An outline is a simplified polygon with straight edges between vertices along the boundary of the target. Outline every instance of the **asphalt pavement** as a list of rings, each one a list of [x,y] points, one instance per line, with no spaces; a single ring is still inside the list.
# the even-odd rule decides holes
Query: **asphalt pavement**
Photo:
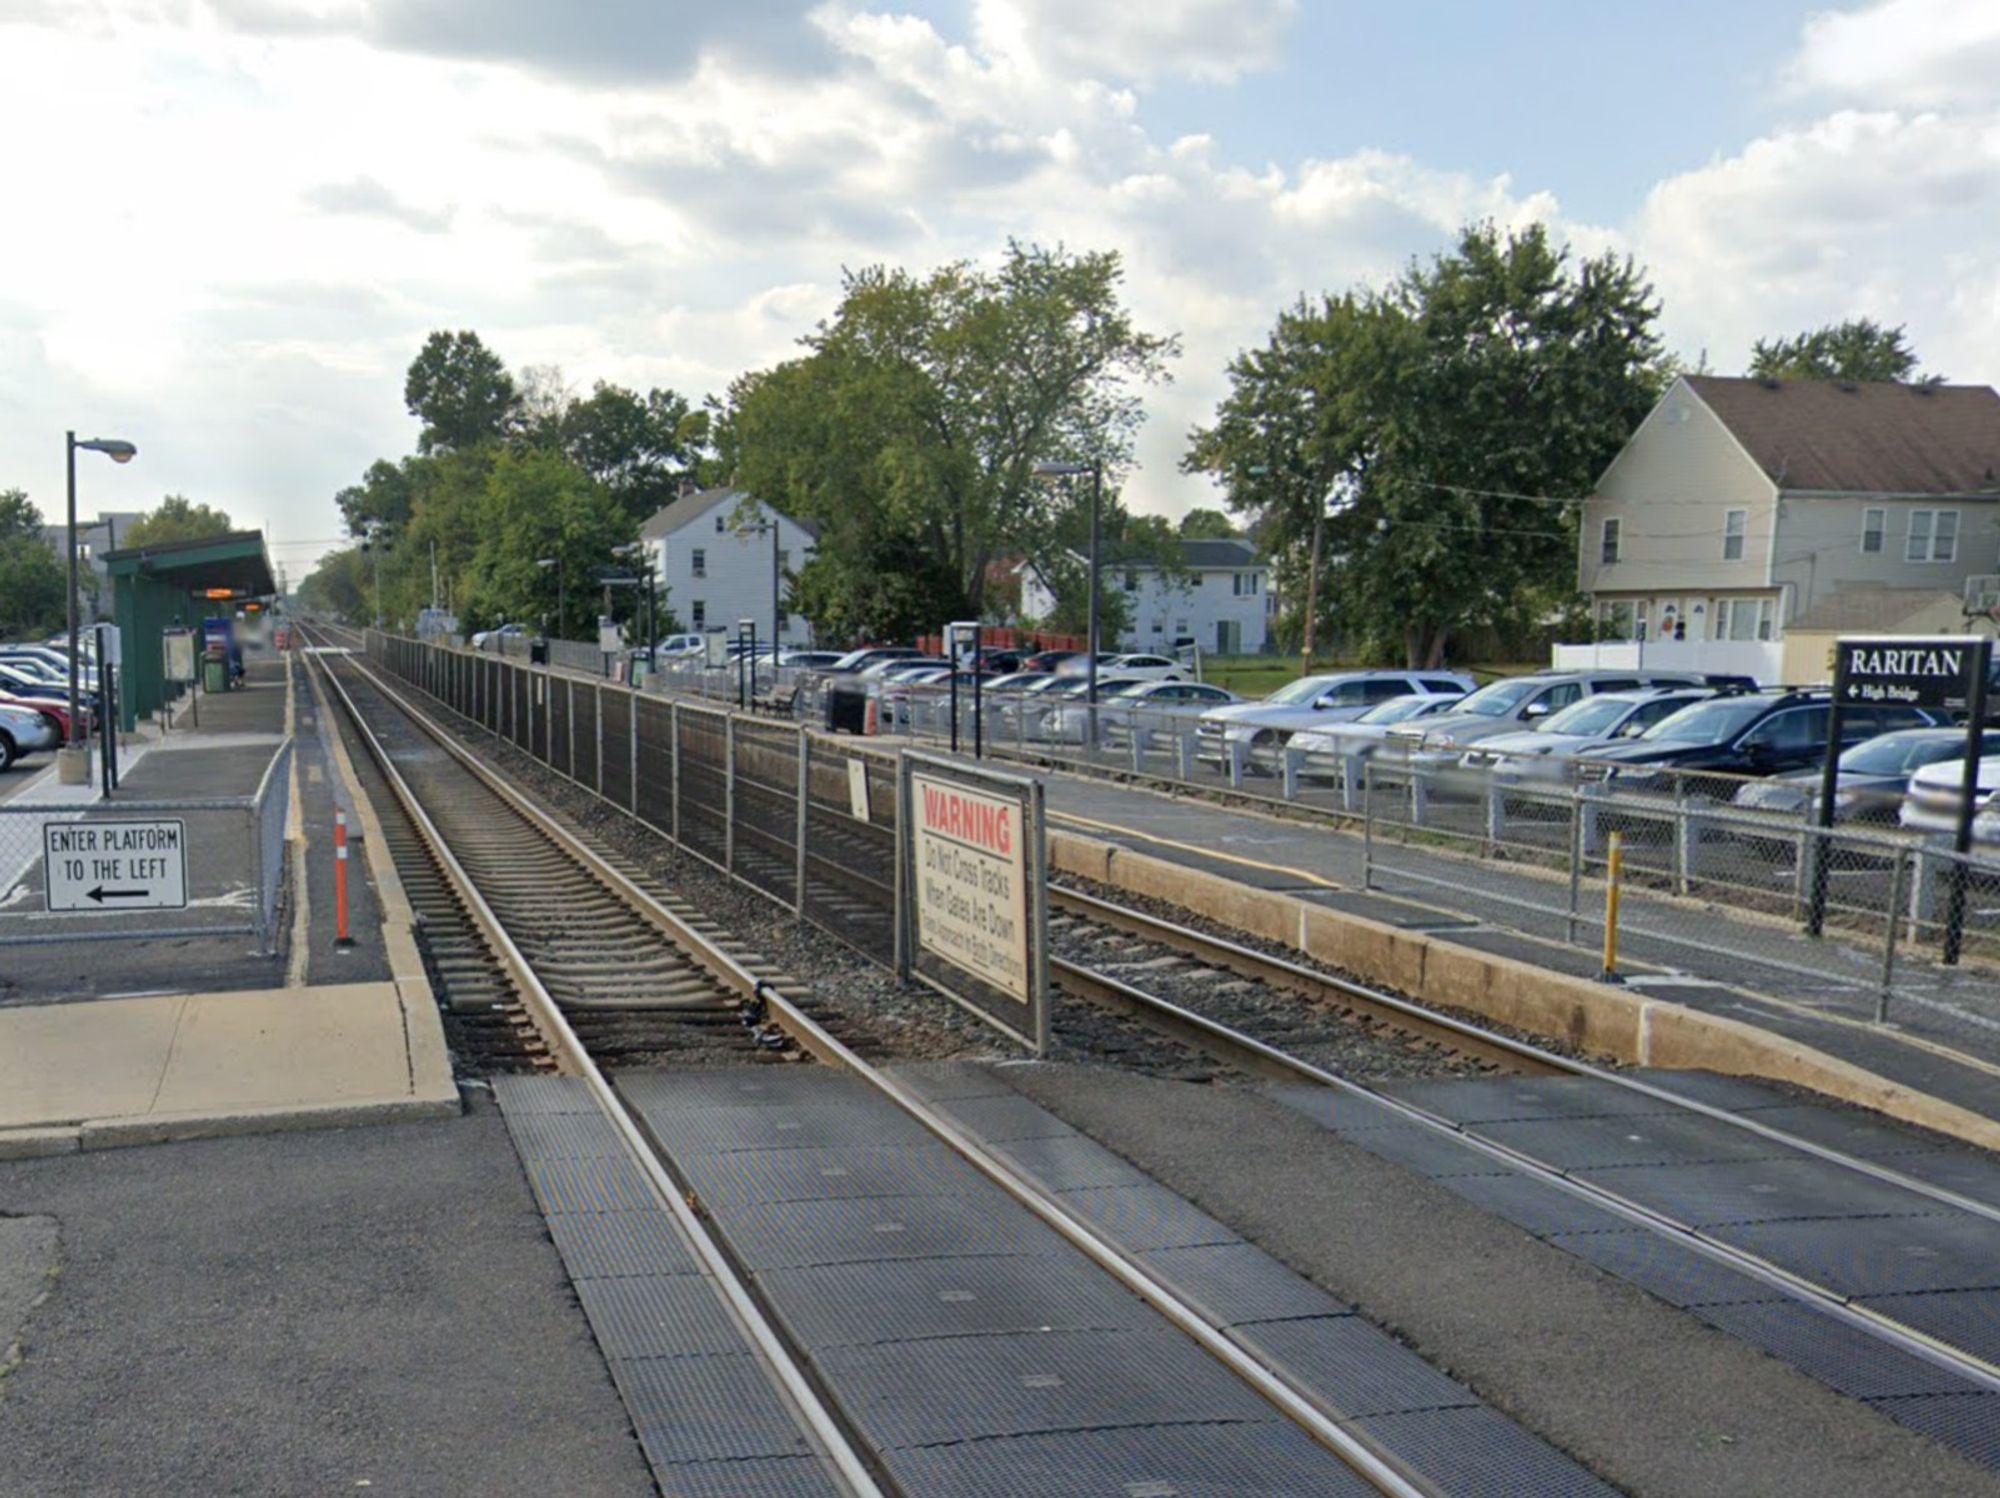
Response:
[[[0,1493],[10,1498],[365,1492],[372,1498],[451,1494],[636,1498],[656,1490],[496,1111],[484,1105],[462,1118],[432,1123],[227,1139],[0,1164]],[[6,1375],[5,1349],[26,1301],[49,1290],[19,1328],[20,1364]],[[51,1227],[60,1236],[55,1276],[48,1277]]]

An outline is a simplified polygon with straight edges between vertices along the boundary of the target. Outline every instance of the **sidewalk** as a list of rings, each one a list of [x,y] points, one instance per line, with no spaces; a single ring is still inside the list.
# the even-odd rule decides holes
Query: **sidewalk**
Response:
[[[1051,825],[1232,880],[1575,977],[1596,977],[1601,969],[1594,926],[1584,928],[1588,948],[1565,942],[1566,888],[1530,874],[1415,847],[1376,842],[1370,888],[1363,888],[1363,850],[1360,836],[1086,777],[1052,773],[1045,778]],[[1668,941],[1626,931],[1621,946],[1629,987],[1655,999],[1743,1021],[1991,1118],[2000,1118],[2000,1018],[1958,994],[1954,971],[1912,960],[1903,971],[1922,980],[1919,998],[1901,1001],[1889,1026],[1872,1024],[1874,973],[1837,945],[1787,935],[1781,959],[1750,956],[1734,938],[1747,933],[1767,945],[1775,934],[1761,925],[1737,934],[1729,912],[1692,905],[1664,915],[1659,903],[1648,903],[1644,919],[1685,926]],[[1981,974],[1975,986],[1990,990],[1991,980]]]
[[[262,992],[178,995],[0,1009],[0,1158],[285,1128],[398,1121],[458,1113],[458,1098],[428,989],[411,994],[388,982]]]

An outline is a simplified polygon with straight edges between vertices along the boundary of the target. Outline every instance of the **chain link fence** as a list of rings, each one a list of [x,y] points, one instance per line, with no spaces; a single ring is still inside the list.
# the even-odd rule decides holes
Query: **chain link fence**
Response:
[[[83,803],[0,803],[0,946],[251,935],[261,955],[273,952],[287,893],[286,834],[291,808],[292,740],[277,747],[254,793],[247,797],[142,799],[131,797]],[[52,910],[47,848],[51,829],[94,823],[164,823],[175,829],[155,856],[185,863],[184,907],[118,910],[117,899],[140,897],[107,888],[87,857],[67,881],[95,882],[99,891],[90,910]]]

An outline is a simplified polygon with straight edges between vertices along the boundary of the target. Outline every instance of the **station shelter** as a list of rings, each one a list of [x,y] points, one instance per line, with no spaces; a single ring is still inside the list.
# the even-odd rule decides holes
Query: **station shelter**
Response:
[[[100,554],[113,585],[113,616],[121,635],[121,727],[129,732],[141,716],[149,715],[179,696],[183,688],[166,680],[162,640],[167,629],[200,629],[205,618],[234,613],[252,603],[265,607],[277,590],[262,531],[241,531],[214,537],[118,550]]]

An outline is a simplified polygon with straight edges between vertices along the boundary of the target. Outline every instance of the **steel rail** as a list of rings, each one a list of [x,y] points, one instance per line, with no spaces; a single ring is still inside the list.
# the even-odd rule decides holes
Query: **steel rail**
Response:
[[[1407,1028],[1438,1032],[1469,1054],[1481,1053],[1526,1071],[1584,1077],[1669,1105],[1672,1109],[1707,1118],[1960,1211],[2000,1224],[2000,1207],[1960,1193],[1633,1076],[1599,1066],[1435,1010],[1409,999],[1304,965],[1080,891],[1051,884],[1051,905],[1132,934],[1138,934],[1244,976],[1369,1010]]]
[[[872,1066],[774,988],[740,969],[767,1004],[767,1012],[808,1052],[824,1062],[844,1068],[875,1089],[1113,1277],[1388,1498],[1442,1498],[1435,1486],[1408,1473],[1395,1459],[1342,1425],[1342,1415],[1256,1358],[1166,1284],[1017,1169],[893,1077]],[[429,717],[362,661],[351,662],[437,742],[507,800],[511,808],[552,834],[599,878],[667,929],[688,930],[676,915],[614,865],[564,829],[430,722]],[[734,959],[718,951],[716,958],[733,965]],[[689,930],[687,940],[708,944]]]
[[[1848,1297],[1714,1237],[1699,1228],[1609,1190],[1577,1180],[1526,1152],[1485,1138],[1448,1118],[1317,1066],[1254,1037],[1107,974],[1052,960],[1052,965],[1067,987],[1074,978],[1079,996],[1112,995],[1112,1007],[1147,1020],[1177,1037],[1194,1039],[1212,1054],[1227,1055],[1248,1070],[1316,1084],[1383,1106],[1409,1122],[1456,1141],[1622,1219],[1686,1244],[1691,1249],[1814,1307],[1883,1342],[2000,1393],[2000,1367],[1866,1307],[1854,1305]]]
[[[529,1013],[564,1070],[582,1080],[661,1205],[681,1229],[739,1331],[760,1356],[801,1425],[819,1445],[856,1498],[887,1498],[871,1467],[823,1400],[719,1243],[662,1162],[641,1127],[567,1021],[566,1017],[454,856],[348,692],[329,668],[324,672],[393,793],[427,842],[486,936],[502,951]],[[356,668],[374,678],[357,660]]]

